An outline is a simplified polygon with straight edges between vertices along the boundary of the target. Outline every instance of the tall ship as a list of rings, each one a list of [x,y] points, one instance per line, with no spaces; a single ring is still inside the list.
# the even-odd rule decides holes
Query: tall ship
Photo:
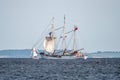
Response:
[[[65,19],[66,19],[64,15],[64,22],[62,27],[60,27],[56,28],[54,24],[54,17],[52,18],[51,23],[50,31],[47,31],[47,30],[49,27],[44,30],[42,34],[40,40],[42,44],[40,44],[40,48],[42,45],[43,47],[42,46],[43,50],[42,49],[38,49],[37,50],[36,45],[38,45],[39,41],[32,47],[32,58],[37,59],[41,58],[46,59],[77,59],[82,58],[87,59],[87,57],[86,53],[81,52],[85,49],[84,48],[78,49],[77,50],[77,45],[78,43],[76,38],[77,38],[76,34],[78,30],[78,27],[74,25],[72,30],[71,30],[67,32],[66,31],[66,24]],[[44,36],[43,33],[45,32],[46,32]],[[70,46],[71,45],[73,46]]]

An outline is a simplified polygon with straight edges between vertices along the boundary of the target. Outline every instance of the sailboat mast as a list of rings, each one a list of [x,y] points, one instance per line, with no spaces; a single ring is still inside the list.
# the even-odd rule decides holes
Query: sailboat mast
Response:
[[[55,32],[54,27],[54,16],[52,19],[52,38],[54,38],[54,30]]]
[[[74,28],[74,35],[73,44],[73,48],[75,52],[77,46],[76,43],[76,30],[78,30],[78,29],[75,25]]]
[[[76,49],[76,31],[74,29],[74,37],[73,46],[74,52]],[[74,28],[75,28],[75,27],[74,26]]]
[[[64,20],[63,33],[63,39],[62,43],[63,49],[63,54],[64,56],[64,51],[66,46],[65,43],[65,14],[64,16]]]

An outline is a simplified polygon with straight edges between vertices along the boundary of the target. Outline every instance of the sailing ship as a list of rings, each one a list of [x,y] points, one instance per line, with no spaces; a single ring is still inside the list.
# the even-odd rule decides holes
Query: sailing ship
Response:
[[[78,31],[78,27],[74,25],[73,29],[70,31],[66,32],[65,27],[66,29],[65,19],[65,15],[64,17],[64,25],[62,27],[55,29],[54,22],[54,16],[52,19],[52,25],[51,30],[50,32],[46,32],[48,33],[46,37],[46,35],[44,36],[44,40],[42,40],[43,45],[44,49],[43,51],[37,50],[34,45],[33,49],[32,47],[33,57],[34,59],[38,59],[38,55],[40,54],[40,58],[47,59],[77,59],[82,58],[87,59],[87,55],[86,54],[81,52],[83,49],[84,51],[84,48],[78,49],[77,50],[76,33]],[[73,40],[69,39],[69,41],[73,41],[73,44],[72,49],[67,49],[66,44],[68,34],[69,34],[72,33],[73,35]],[[62,29],[62,35],[58,36],[55,35],[56,31]],[[61,47],[58,49],[56,49],[56,46],[59,46],[59,43],[60,41],[57,42],[57,39],[61,40],[61,44],[62,48]],[[72,42],[68,43],[69,44]]]

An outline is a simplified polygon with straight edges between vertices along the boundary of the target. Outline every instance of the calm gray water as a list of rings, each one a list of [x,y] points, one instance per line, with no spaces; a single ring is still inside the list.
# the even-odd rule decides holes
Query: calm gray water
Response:
[[[53,60],[39,59],[21,58],[1,58],[0,61],[0,80],[120,80],[120,58],[90,58],[86,60],[82,59],[77,59],[69,60],[65,59],[59,60]]]

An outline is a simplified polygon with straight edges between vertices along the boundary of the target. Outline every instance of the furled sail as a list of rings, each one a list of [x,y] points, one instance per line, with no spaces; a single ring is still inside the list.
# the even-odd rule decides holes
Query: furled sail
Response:
[[[55,37],[45,37],[44,43],[44,47],[47,52],[53,53],[54,51],[55,41]]]

